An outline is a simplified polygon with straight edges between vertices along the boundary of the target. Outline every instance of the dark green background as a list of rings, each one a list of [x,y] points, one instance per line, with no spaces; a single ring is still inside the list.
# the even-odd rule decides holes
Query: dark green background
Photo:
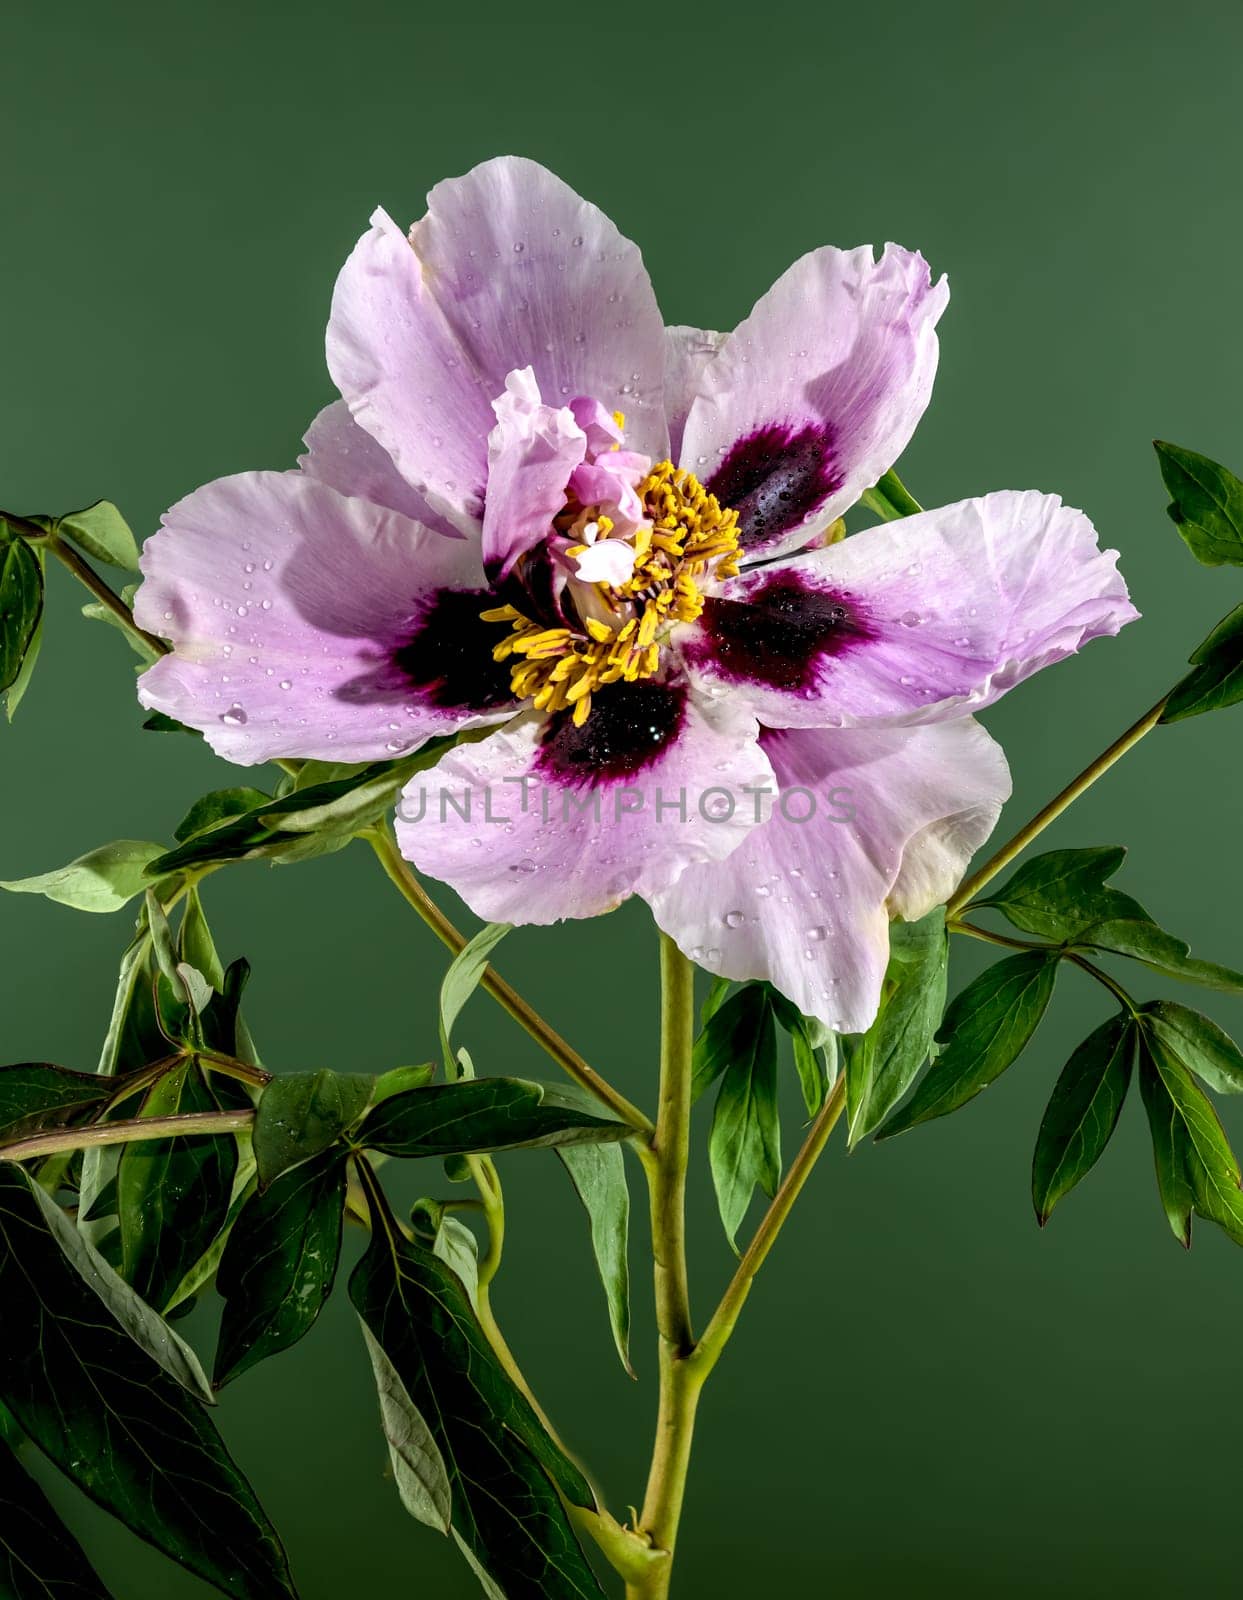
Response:
[[[1232,575],[1198,569],[1167,522],[1149,440],[1163,435],[1240,464],[1240,10],[1230,4],[758,6],[743,14],[675,6],[471,9],[456,26],[422,22],[418,5],[20,4],[6,10],[0,156],[0,502],[15,510],[63,510],[107,494],[147,533],[166,504],[213,475],[292,462],[303,426],[330,395],[320,344],[334,274],[378,201],[408,220],[434,180],[511,149],[541,158],[610,211],[643,248],[668,320],[730,327],[794,256],[820,243],[897,240],[920,248],[953,283],[938,390],[903,473],[926,504],[1000,487],[1058,489],[1116,543],[1145,622],[1024,687],[988,716],[1015,768],[1014,826],[1170,684],[1189,648],[1239,596]],[[1099,1170],[1040,1236],[1031,1218],[1026,1172],[1043,1098],[1069,1047],[1103,1014],[1102,995],[1067,974],[1040,1045],[985,1102],[888,1146],[827,1156],[752,1300],[706,1403],[682,1554],[681,1595],[1235,1594],[1243,1256],[1206,1228],[1185,1257],[1161,1217],[1138,1103]],[[431,1054],[439,951],[359,848],[298,869],[237,868],[212,880],[207,898],[226,956],[246,952],[256,968],[251,1017],[272,1065],[370,1070]],[[466,1598],[474,1584],[440,1541],[405,1518],[387,1481],[366,1360],[343,1300],[302,1348],[240,1381],[222,1406],[224,1428],[286,1536],[306,1600],[356,1592]],[[114,836],[165,838],[191,798],[225,776],[201,746],[139,731],[126,650],[111,633],[79,619],[68,582],[54,581],[45,660],[14,728],[1,730],[0,877],[44,869]],[[595,1463],[619,1511],[640,1496],[654,1388],[643,1277],[636,1387],[615,1365],[581,1222],[556,1163],[537,1154],[506,1160],[513,1220],[498,1308],[551,1412]],[[1054,844],[1129,843],[1126,885],[1202,953],[1239,965],[1239,711],[1159,732],[1048,836]],[[631,1095],[650,1104],[654,1086],[654,934],[640,906],[601,923],[514,935],[501,965]],[[3,1058],[93,1065],[127,922],[2,897]],[[122,1600],[206,1594],[95,1513],[71,1512]],[[461,1029],[482,1070],[541,1071],[533,1049],[481,998]],[[695,1282],[702,1309],[729,1269],[700,1152],[695,1184]],[[1205,1008],[1237,1027],[1239,1003],[1210,997]],[[959,980],[979,965],[975,949],[956,953]]]

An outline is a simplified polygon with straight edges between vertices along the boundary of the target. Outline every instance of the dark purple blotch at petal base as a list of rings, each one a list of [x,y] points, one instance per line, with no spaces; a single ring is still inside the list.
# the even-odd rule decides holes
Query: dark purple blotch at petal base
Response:
[[[835,463],[835,437],[833,428],[826,422],[770,423],[737,440],[705,486],[723,506],[731,507],[739,513],[739,536],[744,549],[760,548],[774,542],[801,525],[840,488],[845,478]]]
[[[393,664],[402,680],[420,692],[435,707],[481,712],[503,709],[515,704],[510,684],[510,665],[493,660],[493,650],[507,635],[507,625],[482,621],[480,612],[498,603],[489,590],[439,590],[423,609],[408,640],[393,653]]]
[[[852,598],[836,591],[811,585],[790,572],[775,575],[752,590],[745,601],[708,597],[699,621],[699,634],[690,649],[690,657],[725,678],[790,691],[814,689],[820,663],[866,642],[874,635]]]
[[[685,686],[645,680],[632,683],[619,682],[595,693],[591,711],[583,726],[574,726],[571,712],[563,712],[550,719],[538,755],[538,767],[547,777],[566,785],[629,781],[658,760],[677,738],[685,721],[686,695]]]

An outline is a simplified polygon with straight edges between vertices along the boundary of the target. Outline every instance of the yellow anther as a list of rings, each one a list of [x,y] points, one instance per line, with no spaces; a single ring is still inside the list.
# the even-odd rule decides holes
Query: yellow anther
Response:
[[[612,627],[595,615],[565,627],[545,627],[507,604],[480,613],[484,621],[510,624],[510,634],[492,649],[495,661],[511,661],[511,688],[515,697],[550,715],[572,709],[574,723],[581,726],[590,714],[594,694],[613,683],[651,678],[661,671],[661,639],[672,624],[694,622],[703,611],[702,579],[736,577],[739,567],[738,516],[705,490],[692,473],[665,461],[656,464],[637,489],[647,519],[626,536],[635,556],[632,576],[616,587],[601,581],[590,588],[617,623]],[[564,533],[595,520],[597,541],[617,536],[614,520],[597,509],[570,504],[555,523]],[[569,547],[569,555],[579,557],[590,547],[581,543]],[[614,413],[619,429],[624,427],[624,415]]]

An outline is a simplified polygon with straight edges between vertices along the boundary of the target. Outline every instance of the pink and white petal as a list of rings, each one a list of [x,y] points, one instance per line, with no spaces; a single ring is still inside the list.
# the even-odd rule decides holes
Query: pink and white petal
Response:
[[[910,438],[928,402],[939,356],[935,326],[948,300],[946,279],[933,283],[923,257],[890,244],[877,262],[870,247],[846,251],[826,247],[804,256],[787,270],[702,370],[698,397],[689,410],[679,458],[723,503],[739,510],[741,540],[749,557],[768,557],[804,547],[817,531],[840,516],[895,463]]]
[[[625,413],[627,446],[658,459],[666,454],[667,436],[664,407],[664,328],[641,253],[600,210],[535,161],[511,156],[486,161],[462,177],[439,183],[429,195],[427,215],[411,229],[410,240],[423,267],[424,281],[490,400],[501,393],[507,373],[530,363],[544,399],[555,405],[586,396]]]
[[[345,400],[334,401],[320,411],[303,437],[307,450],[298,460],[298,470],[346,495],[359,497],[396,511],[451,538],[463,538],[460,530],[436,512],[399,472],[382,445],[354,421]]]
[[[217,754],[244,766],[280,757],[357,761],[384,759],[419,746],[426,738],[512,715],[507,672],[490,659],[498,629],[478,620],[488,601],[476,548],[428,530],[396,512],[347,496],[298,473],[247,473],[207,484],[174,506],[145,546],[135,615],[142,627],[169,640],[175,649],[139,679],[139,701],[201,731]]]
[[[973,718],[889,730],[765,730],[761,742],[775,772],[781,799],[765,801],[768,816],[727,860],[710,868],[692,867],[650,902],[658,923],[692,959],[712,972],[733,979],[768,979],[803,1011],[840,1033],[861,1033],[875,1018],[888,957],[890,917],[920,917],[949,894],[992,829],[1011,785],[1003,751]]]
[[[679,461],[687,416],[702,387],[704,370],[720,349],[727,336],[723,333],[682,325],[672,325],[665,329],[665,402],[669,425],[671,458]],[[695,471],[696,462],[681,462]],[[698,465],[704,467],[710,458],[706,457]]]
[[[432,771],[413,781],[397,811],[397,834],[402,853],[421,870],[446,882],[484,919],[539,924],[603,914],[634,893],[651,896],[693,863],[719,862],[740,844],[752,823],[754,801],[746,790],[772,788],[772,769],[758,745],[755,721],[731,708],[698,706],[683,686],[648,681],[614,686],[597,694],[587,723],[577,729],[565,713],[551,720],[529,712],[478,743],[449,750]]]
[[[547,539],[554,517],[566,504],[568,481],[587,455],[588,439],[569,408],[545,405],[530,365],[507,374],[504,391],[493,405],[496,421],[488,442],[488,493],[483,525],[483,558],[485,570],[494,582],[506,577],[519,557]]]
[[[490,404],[503,387],[504,373],[495,379],[480,372],[445,319],[422,265],[403,232],[383,210],[374,212],[371,229],[360,240],[337,278],[326,339],[328,369],[357,423],[381,445],[401,475],[438,514],[466,535],[477,535],[486,486],[486,441],[494,422]]]
[[[1049,494],[1000,492],[870,528],[837,543],[740,576],[707,600],[699,621],[680,635],[684,658],[710,693],[744,693],[760,721],[774,727],[896,725],[954,717],[989,704],[1032,673],[1066,657],[1097,636],[1111,635],[1136,617],[1113,550],[1101,551],[1089,518]]]

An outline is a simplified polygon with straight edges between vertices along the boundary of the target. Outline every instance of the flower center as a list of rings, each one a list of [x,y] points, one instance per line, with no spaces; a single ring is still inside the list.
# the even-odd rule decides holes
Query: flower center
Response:
[[[571,501],[554,522],[560,557],[569,574],[561,604],[568,624],[549,628],[508,604],[482,612],[483,621],[509,623],[512,631],[493,651],[495,661],[511,661],[511,685],[514,695],[549,713],[573,708],[573,721],[581,726],[590,713],[592,693],[607,685],[650,678],[660,670],[662,641],[673,624],[694,622],[705,606],[699,582],[707,575],[722,579],[738,575],[738,513],[722,506],[691,473],[664,460],[653,467],[636,489],[645,519],[625,534],[599,506],[583,507]]]

